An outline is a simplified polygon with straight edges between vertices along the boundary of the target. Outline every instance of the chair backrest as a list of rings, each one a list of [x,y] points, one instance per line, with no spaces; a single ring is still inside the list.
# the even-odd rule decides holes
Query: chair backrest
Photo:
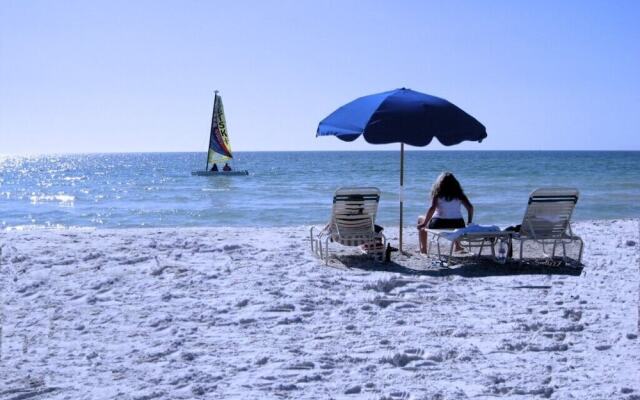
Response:
[[[373,231],[380,197],[380,189],[373,187],[345,187],[337,189],[333,198],[332,218],[332,222],[337,230],[336,234],[351,234],[361,232]]]
[[[552,239],[562,237],[570,226],[571,217],[579,196],[578,190],[574,188],[539,188],[531,193],[529,197],[528,204],[521,226],[520,235],[538,239]]]

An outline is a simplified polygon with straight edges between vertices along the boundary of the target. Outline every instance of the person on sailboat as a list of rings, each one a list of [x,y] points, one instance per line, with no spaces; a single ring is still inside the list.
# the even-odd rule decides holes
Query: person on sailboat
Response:
[[[217,164],[214,163],[210,171],[213,172],[218,172],[218,169]]]
[[[226,171],[227,172],[232,170],[230,166],[229,167],[228,163],[225,163],[224,168],[223,166],[223,171]]]

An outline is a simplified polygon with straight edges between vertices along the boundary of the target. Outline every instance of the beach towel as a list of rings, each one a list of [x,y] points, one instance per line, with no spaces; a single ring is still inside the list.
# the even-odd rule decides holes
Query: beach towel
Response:
[[[465,234],[470,233],[496,232],[501,232],[499,227],[494,225],[486,226],[474,224],[471,224],[466,227],[457,229],[451,232],[442,233],[442,236],[449,240],[454,241],[458,239]]]

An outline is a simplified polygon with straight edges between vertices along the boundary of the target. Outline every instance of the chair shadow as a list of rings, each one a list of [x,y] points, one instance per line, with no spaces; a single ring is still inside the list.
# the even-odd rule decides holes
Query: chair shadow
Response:
[[[478,278],[500,276],[533,275],[554,275],[581,276],[583,269],[583,265],[549,264],[548,260],[528,260],[521,265],[517,262],[509,262],[505,264],[500,264],[488,259],[483,259],[470,261],[449,267],[434,264],[441,264],[436,260],[425,259],[421,264],[433,264],[425,268],[413,268],[394,261],[383,263],[358,256],[343,256],[338,259],[348,269],[372,272],[388,272],[406,275],[439,277],[458,276],[468,278]]]

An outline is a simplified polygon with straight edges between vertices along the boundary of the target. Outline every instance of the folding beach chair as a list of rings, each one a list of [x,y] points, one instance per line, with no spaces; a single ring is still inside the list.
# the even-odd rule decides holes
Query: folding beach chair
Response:
[[[571,217],[579,196],[578,190],[573,188],[539,188],[530,194],[527,206],[519,232],[514,234],[511,238],[520,242],[520,262],[522,264],[524,243],[529,240],[542,244],[545,255],[554,257],[558,245],[562,245],[563,255],[563,261],[566,261],[566,244],[578,241],[580,246],[577,263],[580,263],[584,244],[581,238],[573,234],[571,227]],[[547,254],[546,245],[552,245],[551,255]]]
[[[380,189],[373,187],[344,187],[336,190],[333,199],[332,215],[329,223],[320,231],[314,233],[315,227],[310,228],[311,250],[328,264],[329,256],[329,243],[333,242],[346,246],[358,246],[365,245],[369,247],[368,254],[382,259],[386,242],[385,236],[380,232],[376,232],[375,221],[380,195]]]

